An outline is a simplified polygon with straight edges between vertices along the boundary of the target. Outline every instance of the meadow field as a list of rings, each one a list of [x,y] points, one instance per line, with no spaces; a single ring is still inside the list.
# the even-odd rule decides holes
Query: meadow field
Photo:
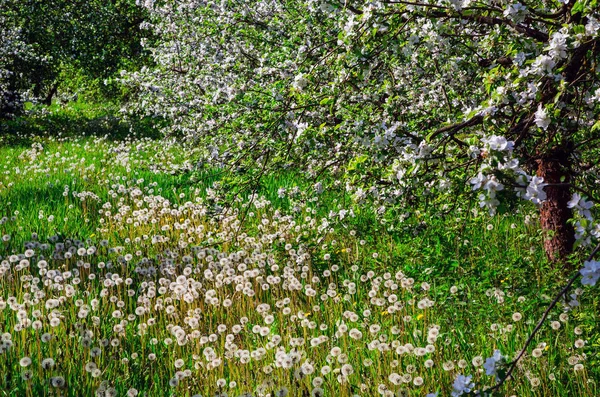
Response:
[[[548,304],[570,275],[546,261],[535,207],[520,204],[503,215],[490,216],[473,203],[447,210],[432,206],[428,212],[413,211],[391,222],[348,198],[343,187],[317,192],[291,171],[262,177],[255,187],[242,192],[229,202],[219,200],[229,170],[197,169],[193,150],[177,141],[144,134],[111,134],[111,124],[85,132],[6,136],[0,151],[0,396],[136,396],[413,396],[450,395],[457,375],[471,376],[480,391],[495,384],[495,376],[487,376],[484,362],[498,350],[507,363],[518,354]],[[562,301],[551,313],[513,374],[496,395],[517,396],[597,396],[600,391],[598,298],[576,284],[568,294],[570,305]]]

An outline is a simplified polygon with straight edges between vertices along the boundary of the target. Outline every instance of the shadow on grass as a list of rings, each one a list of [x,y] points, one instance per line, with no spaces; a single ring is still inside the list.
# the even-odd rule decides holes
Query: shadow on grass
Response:
[[[110,140],[118,141],[131,137],[146,137],[158,140],[160,134],[156,127],[157,120],[148,118],[134,119],[124,119],[119,113],[118,107],[114,105],[100,105],[75,103],[67,105],[52,105],[51,107],[37,108],[22,116],[17,117],[11,120],[0,120],[0,146],[24,147],[29,146],[38,138],[62,138],[89,137],[105,137]]]

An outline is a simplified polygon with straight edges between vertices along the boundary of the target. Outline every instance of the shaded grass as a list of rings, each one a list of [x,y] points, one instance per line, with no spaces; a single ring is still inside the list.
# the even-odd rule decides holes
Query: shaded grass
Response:
[[[11,120],[0,121],[0,146],[8,146],[27,147],[40,138],[49,138],[68,139],[84,137],[105,137],[111,140],[121,140],[132,137],[144,137],[159,138],[160,134],[155,127],[156,120],[148,119],[124,119],[119,113],[119,104],[70,102],[66,104],[55,103],[50,106],[30,107],[26,113]]]

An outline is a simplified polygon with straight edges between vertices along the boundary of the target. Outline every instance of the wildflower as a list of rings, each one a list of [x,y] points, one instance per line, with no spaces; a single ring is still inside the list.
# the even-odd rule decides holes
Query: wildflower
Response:
[[[32,361],[31,358],[27,357],[22,357],[19,363],[21,367],[26,367],[30,365]]]
[[[576,356],[570,356],[567,361],[570,365],[575,365],[579,362],[579,358]]]
[[[52,358],[47,358],[43,360],[41,364],[41,367],[46,370],[54,368],[55,362]]]
[[[275,396],[278,397],[286,397],[289,393],[288,389],[285,387],[282,388],[275,392]]]
[[[93,370],[97,369],[97,365],[93,362],[90,362],[86,364],[84,368],[85,368],[86,372],[90,372],[90,374]]]
[[[21,373],[21,377],[23,381],[28,381],[32,379],[33,377],[33,372],[30,370],[25,370]]]
[[[323,397],[324,395],[324,389],[323,389],[319,387],[315,387],[311,392],[311,397]]]
[[[54,376],[56,377],[52,377],[50,380],[51,385],[56,388],[62,388],[64,387],[66,383],[64,378],[61,376]]]
[[[391,373],[388,377],[388,379],[392,384],[396,385],[400,385],[402,382],[402,378],[399,374],[395,373]]]
[[[564,322],[563,323],[567,322],[569,317],[567,313],[561,313],[559,317],[560,321]]]
[[[342,366],[341,371],[342,375],[346,377],[347,377],[354,373],[354,371],[353,367],[349,364],[346,364]]]

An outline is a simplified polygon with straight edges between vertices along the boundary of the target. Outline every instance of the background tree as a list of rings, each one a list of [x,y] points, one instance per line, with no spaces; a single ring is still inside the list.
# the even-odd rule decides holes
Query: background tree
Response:
[[[16,97],[28,92],[27,99],[50,105],[62,82],[61,73],[67,68],[79,71],[90,79],[97,79],[101,81],[110,77],[123,68],[133,69],[143,62],[140,41],[142,37],[139,26],[143,20],[143,11],[131,0],[90,1],[0,0],[0,16],[5,22],[5,26],[13,26],[18,32],[19,38],[34,56],[20,56],[16,47],[12,58],[3,61],[11,67],[10,79],[3,78],[5,95]],[[10,48],[15,45],[5,41],[2,46]]]
[[[0,42],[0,116],[14,113],[21,105],[21,99],[17,92],[25,90],[27,88],[19,85],[19,81],[23,79],[19,71],[26,64],[33,63],[36,57],[32,47],[25,43],[22,32],[15,20],[4,13],[0,13],[0,35],[2,39]],[[3,0],[0,5],[4,6],[7,1]]]

